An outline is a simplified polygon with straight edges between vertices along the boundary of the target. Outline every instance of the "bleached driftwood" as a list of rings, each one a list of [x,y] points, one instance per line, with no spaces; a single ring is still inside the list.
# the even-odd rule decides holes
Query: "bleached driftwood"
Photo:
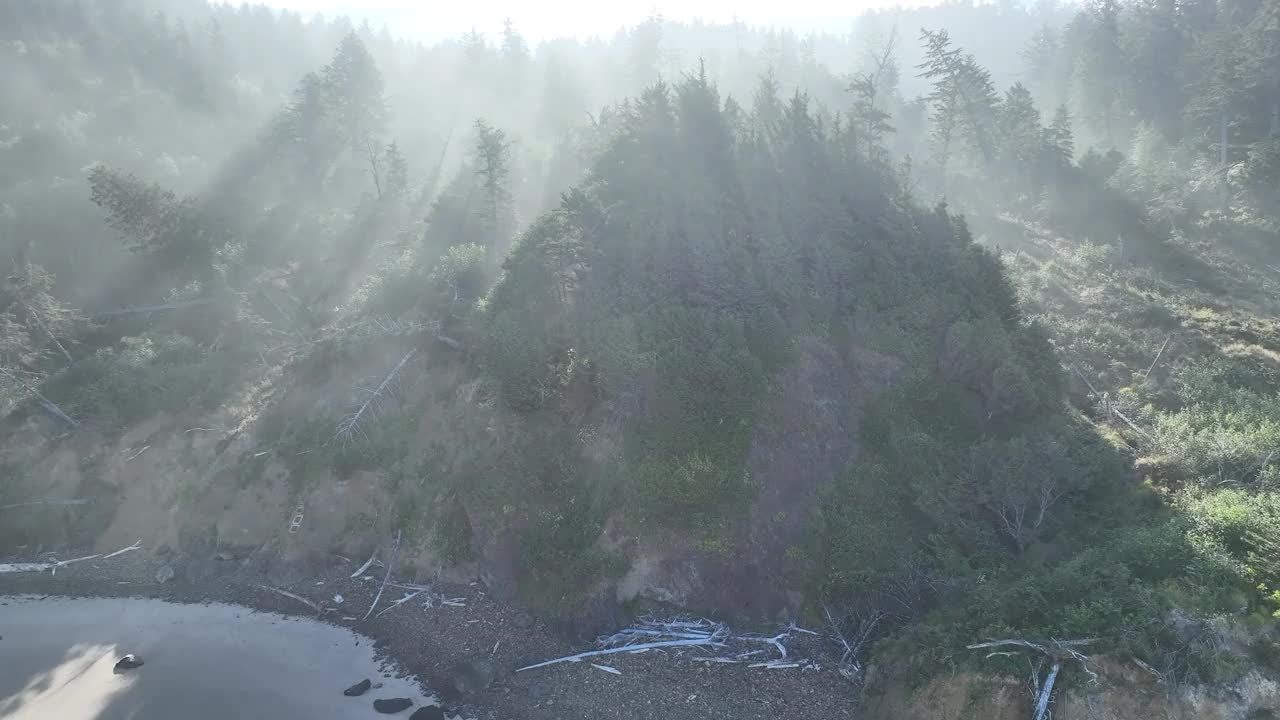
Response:
[[[357,578],[372,566],[375,561],[377,551],[375,547],[374,552],[366,562],[349,577],[353,578]]]
[[[136,550],[141,548],[141,541],[140,539],[134,543],[134,544],[116,551],[107,555],[103,556],[104,560],[124,554],[131,551]]]
[[[669,620],[660,620],[649,617],[641,619],[636,625],[599,638],[595,649],[522,667],[517,672],[568,662],[579,662],[588,658],[618,654],[639,654],[653,651],[662,652],[669,649],[696,648],[720,648],[714,656],[697,656],[695,660],[725,664],[739,664],[751,658],[769,654],[769,650],[760,649],[746,650],[742,646],[750,644],[764,644],[777,651],[778,657],[754,662],[748,667],[770,669],[802,667],[808,661],[792,660],[785,643],[794,631],[817,636],[816,632],[789,625],[779,634],[772,636],[749,634],[734,635],[727,625],[702,618],[677,618]]]
[[[0,573],[36,572],[40,572],[50,569],[53,565],[41,562],[33,563],[14,563],[0,564]]]
[[[367,620],[377,606],[381,596],[385,590],[397,558],[401,539],[401,533],[398,529],[395,544],[386,567],[386,572],[382,583],[369,609],[363,619]]]
[[[1050,671],[1046,678],[1037,701],[1033,720],[1043,720],[1045,716],[1051,696],[1054,684],[1061,667],[1061,661],[1055,661],[1052,666]]]
[[[291,592],[275,587],[257,584],[256,587],[263,589],[300,602],[315,610],[319,614],[323,612],[324,608],[318,604],[306,598]]]
[[[355,411],[340,422],[334,437],[344,442],[348,442],[357,435],[363,435],[362,423],[371,415],[376,413],[378,406],[386,395],[403,368],[416,352],[416,348],[409,350],[387,374],[376,388],[372,390],[367,398]]]
[[[592,667],[607,673],[618,675],[622,675],[622,672],[614,667],[591,663]]]
[[[565,662],[578,662],[586,658],[622,653],[628,653],[646,649],[714,645],[719,644],[708,638],[701,639],[690,639],[663,641],[589,651],[569,656],[554,659],[516,669],[517,672],[544,667]]]
[[[390,611],[406,603],[419,595],[422,591],[407,593],[407,594],[389,606],[378,613],[377,617],[380,617]]]
[[[100,558],[105,560],[122,554],[140,547],[140,540],[135,544],[106,555],[97,554],[61,561],[54,558],[41,562],[0,564],[0,573],[33,572],[40,572],[48,570],[55,575],[58,568],[81,562]]]
[[[782,658],[787,658],[787,652],[786,647],[780,642],[788,637],[788,633],[782,633],[773,637],[744,636],[739,639],[750,642],[758,642],[768,644],[776,648],[779,652]]]
[[[445,607],[466,607],[465,598],[450,598],[440,593],[434,593],[428,592],[427,597],[422,606],[427,609],[433,609],[438,606]]]

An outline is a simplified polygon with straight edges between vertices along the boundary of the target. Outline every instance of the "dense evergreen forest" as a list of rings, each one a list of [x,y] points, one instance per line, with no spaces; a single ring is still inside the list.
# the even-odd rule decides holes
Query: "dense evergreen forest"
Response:
[[[70,447],[78,458],[79,493],[128,502],[128,487],[106,480],[120,438],[161,416],[173,430],[225,428],[215,456],[173,451],[184,473],[167,511],[209,513],[209,489],[225,481],[242,492],[271,483],[268,460],[285,469],[289,509],[327,479],[374,474],[385,502],[378,513],[348,518],[342,538],[404,534],[411,551],[441,567],[477,563],[484,578],[547,615],[569,616],[607,596],[643,555],[698,569],[706,585],[671,600],[742,616],[816,618],[848,629],[860,658],[924,676],[968,664],[1025,676],[1025,659],[975,654],[965,646],[992,637],[1092,639],[1091,652],[1137,659],[1168,683],[1223,682],[1280,657],[1273,615],[1280,612],[1280,206],[1280,5],[1272,0],[1090,0],[1082,5],[960,2],[862,15],[845,34],[799,37],[787,30],[677,22],[657,16],[603,38],[549,40],[533,47],[514,26],[426,47],[365,24],[190,0],[10,0],[0,6],[0,246],[10,265],[0,292],[0,411],[5,412],[0,505],[47,496],[51,456]],[[48,514],[0,518],[0,549],[48,530]],[[86,512],[69,533],[108,527],[112,518]]]

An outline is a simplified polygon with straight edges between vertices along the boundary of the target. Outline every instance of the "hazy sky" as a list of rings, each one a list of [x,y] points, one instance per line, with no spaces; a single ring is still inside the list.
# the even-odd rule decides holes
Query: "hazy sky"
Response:
[[[868,8],[935,4],[938,0],[652,0],[611,2],[607,0],[376,0],[263,0],[267,5],[295,10],[306,14],[347,15],[357,22],[366,16],[375,27],[387,22],[394,34],[428,40],[460,34],[474,27],[491,36],[500,30],[503,19],[509,16],[527,38],[534,42],[543,38],[567,35],[611,35],[619,26],[636,24],[655,11],[671,19],[686,20],[729,21],[736,16],[746,24],[790,26],[802,31],[828,30],[836,34],[847,32],[851,19]]]

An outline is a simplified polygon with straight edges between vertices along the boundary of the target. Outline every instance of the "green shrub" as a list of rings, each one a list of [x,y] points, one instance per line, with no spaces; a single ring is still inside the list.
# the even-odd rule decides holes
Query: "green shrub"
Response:
[[[531,601],[551,609],[568,608],[578,603],[600,580],[619,577],[627,567],[622,558],[599,547],[597,542],[604,527],[600,517],[585,503],[560,504],[558,509],[537,511],[529,515],[528,525],[521,534],[521,543],[524,550],[522,588]]]
[[[121,430],[158,412],[176,413],[191,409],[212,410],[236,387],[245,359],[241,354],[226,350],[206,350],[184,335],[124,337],[117,346],[99,350],[47,384],[45,393],[73,416],[88,419],[101,427]]]
[[[448,502],[444,503],[438,513],[432,531],[432,543],[446,562],[457,563],[470,560],[473,554],[472,545],[472,527],[465,508],[457,498],[451,498]]]

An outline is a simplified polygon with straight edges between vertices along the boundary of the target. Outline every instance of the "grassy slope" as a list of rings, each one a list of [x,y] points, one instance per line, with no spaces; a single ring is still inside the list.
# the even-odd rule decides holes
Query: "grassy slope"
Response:
[[[1258,249],[1231,242],[1209,225],[1189,233],[1202,240],[1174,240],[1157,249],[1155,262],[1123,257],[1120,246],[1068,240],[1040,225],[1003,217],[1000,225],[1019,224],[1022,237],[1013,242],[1002,232],[1005,263],[1016,282],[1024,310],[1048,331],[1071,380],[1070,399],[1111,449],[1132,463],[1141,484],[1111,491],[1113,507],[1108,517],[1079,517],[1077,532],[1088,536],[1096,526],[1112,528],[1093,535],[1085,552],[1052,570],[1030,571],[986,598],[1013,628],[1036,617],[1036,605],[1053,612],[1044,629],[1067,633],[1073,626],[1114,633],[1118,651],[1143,658],[1176,679],[1209,681],[1234,676],[1249,660],[1266,662],[1274,656],[1274,614],[1280,606],[1273,555],[1280,505],[1275,489],[1277,449],[1280,445],[1280,272],[1269,268]],[[1198,616],[1197,628],[1178,627],[1183,610]],[[1080,593],[1076,601],[1051,600],[1062,593]],[[1226,627],[1249,628],[1230,641]]]

